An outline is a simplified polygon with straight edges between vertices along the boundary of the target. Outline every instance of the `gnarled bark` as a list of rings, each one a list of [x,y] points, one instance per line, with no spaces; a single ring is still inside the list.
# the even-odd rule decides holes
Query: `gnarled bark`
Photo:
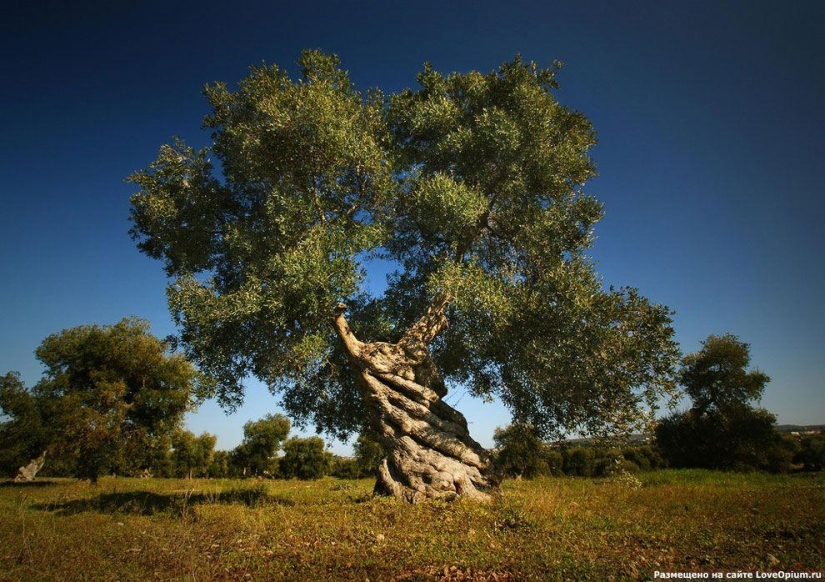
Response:
[[[21,483],[33,482],[35,479],[37,474],[45,463],[46,450],[39,457],[33,460],[27,465],[19,468],[18,475],[15,477],[14,482]]]
[[[355,369],[359,390],[371,411],[375,429],[383,442],[387,455],[380,463],[376,493],[395,495],[413,503],[426,498],[449,498],[458,496],[486,500],[498,483],[488,453],[470,437],[466,420],[462,414],[445,403],[446,388],[433,362],[427,344],[448,325],[445,312],[450,296],[440,296],[433,301],[426,315],[408,329],[397,343],[375,342],[363,343],[354,336],[344,316],[345,306],[339,303],[333,321]]]

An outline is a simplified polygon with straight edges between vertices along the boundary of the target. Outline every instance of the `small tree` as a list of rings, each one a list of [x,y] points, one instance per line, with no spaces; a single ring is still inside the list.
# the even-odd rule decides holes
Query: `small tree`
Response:
[[[280,414],[266,416],[260,420],[247,422],[244,426],[244,438],[242,442],[233,453],[233,458],[244,476],[248,473],[252,475],[275,474],[277,470],[277,463],[276,454],[283,442],[287,438],[291,426],[288,418]]]
[[[514,424],[503,429],[497,428],[494,433],[494,440],[496,447],[495,463],[504,476],[531,478],[551,473],[551,468],[548,462],[548,447],[536,434],[535,430],[529,425]]]
[[[215,451],[207,472],[209,477],[214,478],[225,478],[233,476],[231,452],[222,450]]]
[[[315,479],[321,478],[328,474],[331,466],[332,455],[326,451],[324,441],[319,437],[311,437],[305,438],[293,437],[283,444],[284,455],[279,461],[279,473],[282,478]]]
[[[684,357],[680,378],[686,392],[694,402],[690,410],[672,415],[659,423],[656,432],[658,446],[671,466],[725,469],[779,469],[781,458],[789,456],[782,453],[781,439],[774,429],[776,417],[766,410],[753,408],[752,403],[760,398],[770,377],[758,370],[747,371],[750,361],[749,346],[733,335],[709,336],[699,352]]]
[[[712,412],[725,413],[734,408],[740,408],[749,406],[760,399],[770,378],[759,370],[747,371],[750,361],[750,347],[731,334],[720,336],[710,335],[702,344],[702,349],[698,352],[684,357],[679,381],[684,387],[687,394],[693,401],[693,409],[699,413]]]
[[[152,464],[153,443],[179,426],[194,391],[200,386],[195,369],[182,355],[169,354],[166,344],[148,333],[148,322],[130,317],[112,326],[87,325],[64,330],[45,339],[35,353],[46,368],[43,379],[24,395],[20,384],[7,375],[2,384],[6,395],[2,410],[9,418],[0,432],[13,439],[31,438],[38,448],[48,442],[49,460],[63,465],[67,472],[94,482],[105,472],[129,472]],[[33,428],[21,428],[31,422]]]
[[[41,404],[25,386],[16,372],[10,372],[0,378],[0,440],[0,472],[10,476],[17,472],[18,468],[25,465],[42,453],[50,443],[49,433],[43,422]]]
[[[213,459],[215,445],[218,438],[208,433],[204,433],[198,436],[187,430],[178,430],[172,437],[172,457],[175,476],[190,478],[207,474]]]

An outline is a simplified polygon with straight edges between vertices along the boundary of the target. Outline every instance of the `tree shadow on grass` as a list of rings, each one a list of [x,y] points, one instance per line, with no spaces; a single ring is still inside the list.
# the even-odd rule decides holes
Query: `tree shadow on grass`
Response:
[[[5,488],[41,488],[60,484],[61,483],[56,481],[42,480],[27,482],[16,482],[12,480],[0,481],[0,487]]]
[[[105,493],[89,499],[79,499],[56,503],[43,503],[33,506],[37,509],[54,512],[59,515],[73,515],[85,512],[96,512],[106,514],[125,514],[149,516],[160,514],[165,514],[175,517],[188,517],[193,507],[206,504],[237,504],[255,508],[275,505],[292,506],[294,501],[280,497],[269,495],[264,489],[252,488],[250,489],[235,489],[216,493],[188,492],[165,494],[146,491],[136,491]]]

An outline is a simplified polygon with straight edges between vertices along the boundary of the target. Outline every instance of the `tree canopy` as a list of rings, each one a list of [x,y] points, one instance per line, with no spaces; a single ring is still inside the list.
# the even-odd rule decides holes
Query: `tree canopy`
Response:
[[[252,374],[268,383],[293,418],[339,436],[360,430],[366,422],[364,403],[341,341],[329,323],[336,304],[346,303],[350,328],[369,341],[395,342],[434,304],[442,307],[450,326],[428,339],[433,361],[447,386],[463,385],[478,397],[502,399],[518,422],[532,425],[542,435],[574,431],[601,433],[636,428],[663,397],[674,393],[673,368],[677,358],[668,308],[646,300],[635,289],[605,290],[588,254],[603,205],[582,189],[596,171],[589,153],[597,138],[586,116],[560,104],[554,95],[560,63],[545,69],[518,57],[489,73],[440,73],[425,64],[416,87],[387,97],[378,91],[359,92],[334,55],[305,51],[295,78],[278,66],[254,67],[235,90],[220,82],[205,88],[212,112],[204,119],[213,143],[198,152],[178,140],[162,147],[156,162],[128,178],[140,189],[132,196],[132,234],[143,253],[162,260],[170,278],[169,301],[187,355],[218,382],[218,398],[230,408],[242,401],[244,378]],[[396,267],[383,294],[371,295],[366,272],[374,259],[388,261]]]
[[[35,354],[45,367],[44,377],[32,389],[26,389],[15,374],[9,374],[0,383],[0,407],[9,420],[0,424],[0,435],[3,441],[26,443],[19,453],[27,455],[49,449],[49,463],[78,476],[94,480],[106,471],[135,471],[149,466],[158,440],[170,434],[180,424],[198,385],[197,371],[182,355],[169,354],[167,345],[150,334],[148,322],[130,317],[110,326],[86,325],[63,330],[44,339]]]
[[[288,418],[281,414],[269,415],[254,421],[249,421],[243,426],[244,439],[233,452],[234,460],[241,468],[244,474],[250,469],[252,475],[275,474],[277,462],[274,457],[289,434],[291,426]]]
[[[693,408],[698,411],[723,410],[733,407],[749,406],[752,402],[760,399],[770,378],[759,370],[747,371],[750,361],[750,346],[731,334],[719,336],[710,335],[703,343],[701,351],[684,356],[680,377],[680,381],[693,402]]]

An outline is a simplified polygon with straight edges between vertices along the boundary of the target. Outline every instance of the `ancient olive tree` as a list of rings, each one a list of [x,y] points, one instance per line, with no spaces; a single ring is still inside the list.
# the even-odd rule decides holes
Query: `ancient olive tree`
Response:
[[[344,436],[369,424],[387,451],[375,489],[411,500],[457,495],[482,498],[498,483],[487,452],[470,437],[464,416],[442,401],[449,387],[458,383],[480,397],[499,397],[519,420],[547,434],[568,431],[622,431],[636,425],[663,394],[673,391],[672,370],[676,356],[668,310],[643,298],[633,289],[605,292],[586,253],[603,206],[581,188],[596,172],[588,152],[597,139],[587,119],[554,99],[556,67],[543,69],[517,58],[493,72],[443,75],[425,65],[416,88],[391,96],[357,91],[335,57],[311,51],[302,54],[298,79],[277,66],[254,68],[235,91],[220,83],[205,89],[212,111],[205,121],[212,135],[212,146],[196,152],[179,141],[163,146],[155,163],[129,177],[140,190],[132,196],[132,234],[143,253],[163,260],[169,277],[168,300],[187,354],[219,382],[218,398],[231,408],[243,397],[242,379],[250,374],[266,381],[298,424],[314,422],[318,430]],[[376,258],[396,266],[383,295],[370,295],[366,271]]]

